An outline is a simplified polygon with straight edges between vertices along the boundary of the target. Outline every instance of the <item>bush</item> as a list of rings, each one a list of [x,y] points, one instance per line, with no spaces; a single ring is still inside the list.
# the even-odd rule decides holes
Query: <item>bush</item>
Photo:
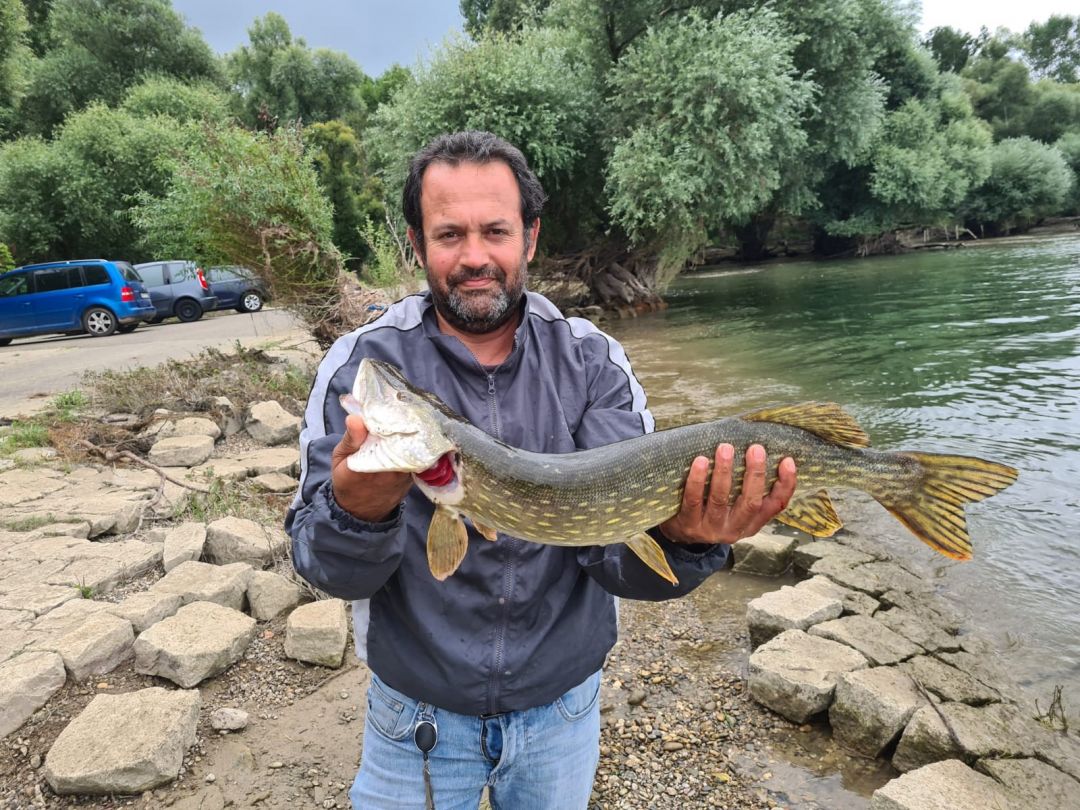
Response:
[[[1029,227],[1042,218],[1062,211],[1073,187],[1074,174],[1061,152],[1056,148],[1024,137],[1003,140],[991,148],[991,172],[987,180],[972,192],[966,205],[967,219],[987,232],[1005,234],[1017,228]]]

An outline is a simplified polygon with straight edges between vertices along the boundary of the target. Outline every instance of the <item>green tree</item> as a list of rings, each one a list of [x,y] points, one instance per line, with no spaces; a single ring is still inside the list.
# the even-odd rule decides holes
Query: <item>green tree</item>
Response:
[[[158,74],[189,80],[204,78],[214,80],[218,75],[217,62],[209,47],[195,29],[188,28],[166,0],[56,0],[48,16],[50,48],[32,67],[29,87],[19,110],[28,131],[47,135],[69,114],[96,100],[112,105],[119,102],[128,88],[149,76]]]
[[[30,47],[35,55],[41,56],[50,48],[50,32],[48,22],[51,9],[54,4],[54,0],[22,0],[29,26],[28,37]]]
[[[69,257],[73,255],[64,241],[65,231],[64,202],[60,188],[67,173],[58,150],[39,138],[22,138],[0,146],[0,241],[7,242],[19,264],[55,257]]]
[[[1020,47],[1035,76],[1060,82],[1069,83],[1080,81],[1080,16],[1052,15],[1044,23],[1032,22],[1020,39]]]
[[[1000,32],[987,40],[980,51],[963,72],[968,93],[972,100],[976,114],[991,125],[996,140],[1025,135],[1027,130],[1035,97],[1028,68],[1011,56],[1011,45],[1004,33]]]
[[[164,115],[181,122],[208,120],[217,123],[225,123],[230,119],[229,100],[226,94],[214,84],[203,81],[189,82],[169,77],[154,76],[147,79],[141,83],[130,88],[120,104],[121,108],[138,117],[149,117],[157,115]]]
[[[538,23],[551,0],[460,0],[459,8],[465,23],[465,29],[473,38],[478,38],[485,33],[513,33],[520,30],[524,25]]]
[[[976,39],[968,34],[948,26],[932,28],[928,33],[923,43],[933,56],[941,72],[949,72],[960,73],[978,49],[978,43]]]
[[[1070,131],[1080,132],[1080,83],[1066,84],[1043,79],[1031,85],[1031,103],[1029,115],[1023,129],[1023,134],[1046,143],[1053,143]]]
[[[344,118],[355,111],[360,103],[359,91],[366,77],[357,65],[345,54],[325,49],[311,50],[302,38],[293,38],[287,22],[278,14],[271,12],[255,20],[249,30],[249,44],[239,48],[227,57],[227,71],[234,90],[238,95],[241,118],[250,126],[271,130],[279,122],[297,121],[316,122]]]
[[[1062,210],[1063,214],[1080,214],[1080,131],[1076,131],[1064,135],[1054,144],[1072,170],[1073,174],[1073,180],[1071,196],[1066,202]]]
[[[8,271],[12,269],[16,266],[11,252],[8,246],[4,243],[0,241],[0,273]]]
[[[24,89],[25,66],[32,56],[27,44],[27,34],[29,27],[21,0],[0,0],[0,139],[4,136],[10,128],[15,109]]]
[[[982,185],[972,190],[966,208],[966,215],[970,222],[993,234],[1007,234],[1013,230],[1028,227],[1044,217],[1062,211],[1069,197],[1074,181],[1073,172],[1062,153],[1055,148],[1028,138],[1024,137],[1003,140],[991,149],[991,170],[989,176]]]
[[[369,258],[372,249],[361,234],[366,222],[373,221],[382,224],[385,217],[385,210],[382,200],[382,182],[368,171],[365,153],[357,134],[341,120],[309,125],[303,132],[307,153],[311,156],[321,186],[333,207],[333,242],[345,254],[347,267],[357,267]]]

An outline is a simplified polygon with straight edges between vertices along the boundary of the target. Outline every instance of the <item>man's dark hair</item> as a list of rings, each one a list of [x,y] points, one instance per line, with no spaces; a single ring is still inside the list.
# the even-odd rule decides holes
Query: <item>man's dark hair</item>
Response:
[[[529,166],[522,152],[507,141],[490,132],[470,130],[441,135],[415,154],[411,161],[403,192],[403,212],[407,223],[412,228],[421,247],[423,243],[421,200],[422,177],[430,164],[440,162],[455,166],[465,163],[483,164],[500,160],[511,169],[517,183],[521,200],[521,213],[527,241],[530,228],[538,218],[542,207],[547,198],[540,182]]]

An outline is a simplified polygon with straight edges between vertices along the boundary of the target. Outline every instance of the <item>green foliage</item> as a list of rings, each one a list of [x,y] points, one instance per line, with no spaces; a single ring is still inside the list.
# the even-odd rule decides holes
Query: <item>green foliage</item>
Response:
[[[0,0],[0,138],[12,127],[15,109],[24,89],[25,79],[25,67],[32,55],[27,45],[27,35],[29,26],[21,0]]]
[[[172,175],[165,196],[141,195],[133,217],[159,254],[188,256],[208,265],[243,265],[261,276],[277,302],[308,317],[329,303],[341,268],[340,256],[331,239],[333,224],[332,209],[319,186],[316,173],[296,128],[282,128],[273,133],[255,133],[235,127],[218,127],[206,124],[199,128],[188,148],[171,161]]]
[[[56,256],[70,256],[66,241],[68,237],[64,200],[60,191],[67,174],[59,149],[37,138],[24,138],[0,146],[0,239],[8,243],[19,265]]]
[[[142,119],[163,114],[179,122],[206,121],[221,124],[226,123],[230,117],[229,100],[225,93],[212,83],[204,81],[189,82],[170,77],[154,76],[130,88],[120,104],[120,108]]]
[[[9,247],[4,243],[0,241],[0,273],[8,271],[14,268],[16,265]]]
[[[1062,212],[1068,214],[1080,214],[1080,130],[1065,135],[1054,144],[1074,173],[1071,196],[1067,201]]]
[[[346,54],[324,49],[311,50],[302,38],[293,38],[287,22],[278,14],[271,12],[255,20],[249,30],[249,45],[242,46],[227,57],[227,73],[232,86],[238,96],[240,117],[247,125],[262,129],[273,129],[280,122],[317,122],[346,117],[362,103],[358,93],[366,76]]]
[[[653,29],[629,49],[611,76],[615,121],[622,135],[616,138],[606,175],[612,218],[638,243],[675,241],[691,251],[703,244],[706,234],[728,222],[744,221],[767,204],[784,179],[778,169],[806,147],[806,136],[799,122],[811,100],[811,88],[793,75],[792,54],[799,40],[785,34],[777,16],[771,12],[739,13],[709,21],[694,14],[682,22]],[[692,52],[695,59],[680,58]]]
[[[1053,143],[1068,132],[1080,132],[1080,83],[1064,84],[1046,80],[1041,80],[1032,86],[1032,99],[1029,116],[1024,127],[1024,134],[1045,143]]]
[[[368,256],[363,266],[362,277],[374,287],[389,288],[400,284],[418,271],[418,267],[410,249],[395,231],[391,220],[386,220],[386,225],[381,225],[369,218],[361,225],[360,236],[368,248]]]
[[[60,421],[68,422],[74,420],[78,412],[86,408],[89,403],[88,397],[78,388],[56,395],[51,402],[51,409]]]
[[[17,420],[12,423],[8,432],[0,437],[0,456],[10,455],[20,449],[49,446],[47,426],[39,420]]]
[[[1007,233],[1016,228],[1026,227],[1049,215],[1060,211],[1068,198],[1074,182],[1073,172],[1059,150],[1025,137],[1004,140],[994,146],[990,153],[991,171],[984,183],[973,191],[966,207],[967,218],[994,233]]]
[[[360,141],[353,129],[340,120],[310,125],[304,129],[305,145],[317,171],[320,185],[333,207],[333,242],[348,258],[360,263],[368,260],[372,254],[369,244],[360,234],[367,220],[381,221],[385,218],[381,181],[368,171],[366,157]]]
[[[1080,16],[1052,15],[1044,23],[1032,22],[1020,39],[1020,46],[1027,62],[1036,76],[1048,78],[1058,82],[1071,83],[1080,81]]]
[[[946,26],[934,28],[930,30],[923,44],[932,54],[940,70],[960,73],[978,49],[978,41],[968,33]]]
[[[525,25],[537,23],[551,0],[460,0],[460,10],[465,23],[465,29],[473,38],[478,38],[485,33],[512,33],[521,30]]]
[[[218,67],[213,53],[197,31],[186,26],[167,0],[56,0],[48,15],[48,49],[32,66],[29,87],[19,109],[27,131],[48,134],[70,113],[81,109],[96,99],[114,105],[121,100],[127,88],[152,75],[165,75],[187,80],[218,77]]]

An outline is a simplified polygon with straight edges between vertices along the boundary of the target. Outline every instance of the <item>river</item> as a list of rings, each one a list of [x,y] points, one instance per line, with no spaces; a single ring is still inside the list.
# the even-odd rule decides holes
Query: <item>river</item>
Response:
[[[680,278],[668,293],[668,311],[610,325],[609,331],[623,343],[647,392],[659,427],[736,413],[772,402],[831,400],[842,404],[868,431],[875,447],[977,455],[1019,467],[1020,480],[1006,492],[967,509],[976,557],[960,564],[938,556],[918,542],[883,509],[865,499],[844,497],[836,505],[851,529],[881,538],[893,552],[923,562],[939,579],[942,593],[963,605],[1026,690],[1045,708],[1054,684],[1063,684],[1066,712],[1080,714],[1080,244],[1080,236],[1059,236],[970,243],[962,249],[859,260],[782,262],[735,268],[709,268]]]

